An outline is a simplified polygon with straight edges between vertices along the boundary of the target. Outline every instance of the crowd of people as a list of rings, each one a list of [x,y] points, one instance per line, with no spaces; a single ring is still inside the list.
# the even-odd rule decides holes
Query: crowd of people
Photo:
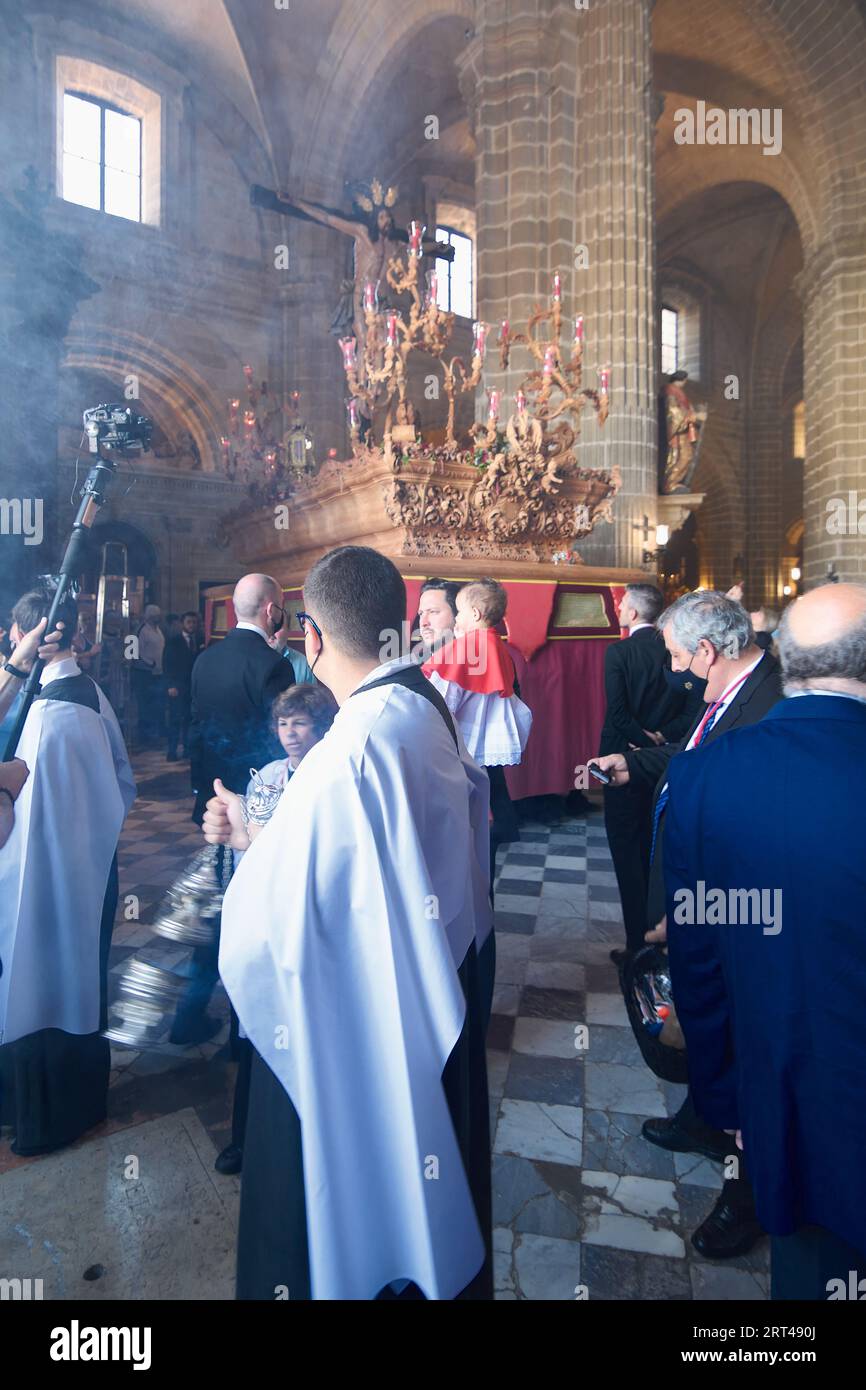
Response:
[[[490,1143],[484,1046],[494,983],[493,870],[497,848],[519,834],[503,769],[520,761],[533,723],[499,630],[508,600],[497,581],[425,581],[416,618],[421,647],[383,660],[406,620],[406,588],[392,561],[365,547],[341,547],[316,562],[305,580],[302,610],[291,624],[279,583],[265,574],[245,574],[233,592],[236,627],[203,649],[193,612],[163,630],[159,608],[147,608],[132,659],[141,726],[173,762],[189,754],[195,818],[207,842],[231,848],[232,871],[215,940],[197,948],[169,1038],[180,1046],[207,1041],[222,1025],[207,1009],[219,978],[229,994],[236,1075],[230,1143],[215,1160],[220,1173],[243,1173],[237,1276],[239,1298],[446,1298],[491,1299]],[[626,640],[610,644],[604,665],[607,707],[595,769],[604,782],[604,817],[622,905],[626,944],[612,954],[624,978],[647,944],[668,954],[675,1020],[688,1057],[688,1096],[675,1116],[644,1123],[646,1142],[723,1162],[725,1186],[692,1242],[709,1259],[743,1254],[765,1230],[773,1236],[773,1296],[812,1298],[866,1253],[859,1185],[866,1131],[858,1096],[865,1052],[856,1026],[866,955],[855,780],[866,751],[866,587],[827,584],[778,613],[745,611],[741,591],[688,593],[666,609],[655,585],[632,584],[618,609]],[[65,1147],[106,1117],[110,1056],[105,1031],[108,953],[117,900],[117,839],[136,790],[118,722],[104,693],[76,661],[77,605],[67,598],[47,633],[51,591],[27,593],[13,610],[11,656],[0,676],[0,718],[8,710],[35,658],[46,662],[14,761],[0,765],[0,1121],[14,1128],[13,1151],[26,1156]],[[289,630],[303,632],[304,655],[289,646]]]
[[[859,1019],[866,969],[859,781],[866,754],[866,585],[825,584],[788,606],[784,614],[745,611],[741,592],[696,591],[664,610],[661,592],[643,583],[625,592],[619,616],[630,636],[607,652],[605,678],[608,701],[600,756],[592,761],[605,778],[605,820],[622,903],[627,943],[611,955],[626,976],[645,943],[666,943],[676,1022],[687,1051],[689,1088],[676,1115],[643,1123],[644,1139],[667,1150],[703,1155],[724,1165],[725,1182],[712,1212],[691,1237],[696,1249],[711,1259],[744,1255],[764,1232],[772,1234],[771,1286],[774,1299],[822,1299],[866,1259],[861,1177],[866,1147],[862,1100],[864,1049]]]

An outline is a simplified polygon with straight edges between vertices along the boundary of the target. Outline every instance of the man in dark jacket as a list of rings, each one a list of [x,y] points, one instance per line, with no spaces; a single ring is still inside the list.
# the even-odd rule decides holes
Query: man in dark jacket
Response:
[[[274,579],[257,573],[244,576],[236,585],[232,601],[237,625],[221,641],[212,643],[196,660],[192,674],[192,728],[191,769],[196,797],[194,819],[200,824],[206,802],[213,796],[213,780],[218,777],[229,790],[244,794],[252,767],[256,769],[280,753],[270,725],[270,708],[276,696],[297,681],[292,664],[269,644],[283,626],[282,590]]]
[[[772,1298],[825,1300],[861,1296],[857,1284],[866,1269],[864,1043],[863,1000],[866,989],[862,792],[866,750],[866,585],[842,584],[818,587],[785,611],[778,641],[787,697],[760,722],[672,764],[665,857],[670,961],[678,1014],[687,1042],[695,1104],[705,1121],[740,1133],[761,1223],[772,1235]]]
[[[232,601],[237,624],[221,641],[213,643],[198,656],[192,670],[191,771],[196,800],[192,818],[200,825],[206,803],[214,795],[214,780],[219,778],[230,791],[245,793],[252,769],[258,769],[280,753],[270,723],[271,706],[277,695],[297,681],[292,664],[268,643],[285,624],[281,589],[275,580],[263,574],[247,574],[237,582]],[[175,1018],[170,1038],[173,1043],[190,1044],[208,1040],[220,1028],[219,1020],[208,1017],[205,1011],[217,978],[218,939],[212,945],[195,948],[194,973]]]
[[[625,591],[618,610],[620,626],[629,630],[628,639],[609,643],[605,654],[606,711],[600,739],[600,755],[625,754],[630,748],[650,748],[679,739],[691,723],[691,704],[687,703],[688,692],[673,688],[668,682],[669,663],[665,647],[655,625],[664,604],[660,590],[651,584],[634,584]],[[622,905],[627,950],[634,952],[642,947],[646,924],[646,903],[649,866],[651,788],[637,780],[604,788],[605,825]],[[616,950],[611,955],[619,965],[624,953]]]
[[[163,670],[167,686],[168,734],[167,762],[179,761],[178,744],[182,744],[184,758],[188,755],[187,749],[191,708],[191,680],[193,665],[200,649],[198,635],[198,614],[189,610],[181,616],[179,631],[169,636],[166,642],[163,660]]]

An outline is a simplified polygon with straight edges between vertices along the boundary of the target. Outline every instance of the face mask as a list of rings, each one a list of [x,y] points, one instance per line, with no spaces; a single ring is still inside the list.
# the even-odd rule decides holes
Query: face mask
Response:
[[[663,668],[663,674],[667,683],[673,690],[690,694],[696,693],[702,697],[705,692],[708,678],[702,678],[693,673],[690,665],[684,671],[674,671],[667,667]]]

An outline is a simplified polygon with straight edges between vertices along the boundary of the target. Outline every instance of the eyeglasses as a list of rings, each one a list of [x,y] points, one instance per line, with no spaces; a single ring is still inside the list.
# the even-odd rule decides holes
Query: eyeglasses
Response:
[[[296,617],[300,630],[305,632],[305,625],[307,622],[319,638],[322,639],[322,633],[320,628],[310,615],[302,611],[296,611]]]

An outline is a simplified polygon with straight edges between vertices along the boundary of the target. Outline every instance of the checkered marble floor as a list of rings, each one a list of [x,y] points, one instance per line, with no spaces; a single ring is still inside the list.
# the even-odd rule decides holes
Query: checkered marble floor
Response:
[[[742,1260],[707,1262],[692,1249],[688,1237],[709,1211],[721,1186],[719,1166],[693,1156],[669,1154],[650,1145],[639,1135],[644,1118],[674,1113],[684,1089],[658,1080],[647,1069],[631,1034],[609,950],[623,941],[619,901],[600,811],[552,825],[526,824],[519,841],[500,851],[496,889],[497,977],[488,1048],[493,1147],[493,1187],[497,1300],[571,1300],[584,1288],[590,1300],[759,1299],[767,1298],[767,1241]],[[149,752],[134,759],[140,794],[123,831],[120,852],[121,892],[110,967],[114,977],[134,951],[167,968],[182,968],[188,953],[155,935],[151,926],[163,893],[203,842],[192,820],[187,763],[167,765],[161,753]],[[96,1136],[193,1110],[218,1150],[228,1141],[234,1067],[227,1056],[228,1001],[218,985],[210,1010],[225,1022],[221,1034],[203,1047],[174,1047],[165,1039],[143,1052],[114,1047],[110,1119]]]
[[[497,980],[488,1046],[493,1133],[494,1231],[497,1299],[572,1299],[584,1288],[589,1299],[762,1299],[768,1297],[767,1242],[763,1241],[745,1258],[721,1263],[704,1260],[689,1243],[689,1235],[710,1211],[721,1186],[720,1166],[697,1157],[663,1152],[640,1137],[644,1118],[675,1113],[684,1098],[684,1088],[661,1081],[646,1068],[632,1034],[609,951],[624,942],[620,904],[600,811],[553,826],[525,825],[519,842],[502,851],[496,888]]]

